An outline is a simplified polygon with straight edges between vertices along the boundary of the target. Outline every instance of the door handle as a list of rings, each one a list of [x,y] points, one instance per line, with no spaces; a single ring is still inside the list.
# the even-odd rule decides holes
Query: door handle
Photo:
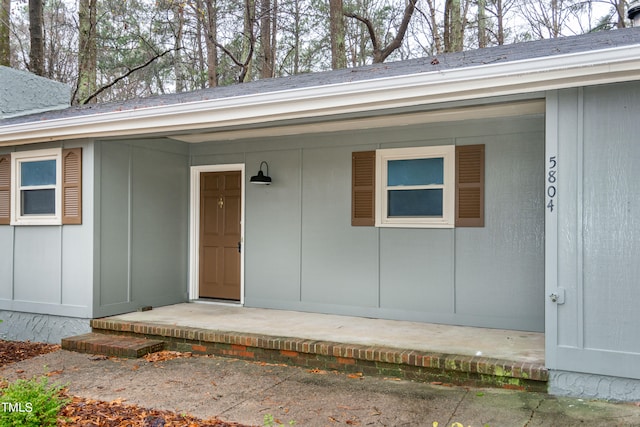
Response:
[[[241,243],[239,240],[238,245],[238,253],[241,253]]]

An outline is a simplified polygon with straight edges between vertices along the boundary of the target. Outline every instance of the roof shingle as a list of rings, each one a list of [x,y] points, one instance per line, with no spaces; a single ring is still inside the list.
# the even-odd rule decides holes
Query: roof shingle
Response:
[[[267,79],[246,83],[200,90],[192,92],[171,94],[111,103],[97,104],[19,117],[0,121],[0,125],[17,124],[113,112],[135,110],[152,107],[183,104],[208,100],[228,98],[297,89],[423,73],[547,57],[640,44],[640,28],[630,28],[618,30],[604,31],[576,36],[519,43],[440,55],[410,60],[370,65],[361,67]]]

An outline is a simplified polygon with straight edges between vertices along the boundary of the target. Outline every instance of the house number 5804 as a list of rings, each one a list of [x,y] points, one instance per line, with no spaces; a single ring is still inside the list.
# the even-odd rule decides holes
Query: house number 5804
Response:
[[[553,212],[555,207],[554,203],[557,191],[556,187],[557,179],[557,163],[556,156],[549,157],[549,161],[547,173],[547,187],[546,191],[548,199],[549,200],[546,206],[550,212]]]

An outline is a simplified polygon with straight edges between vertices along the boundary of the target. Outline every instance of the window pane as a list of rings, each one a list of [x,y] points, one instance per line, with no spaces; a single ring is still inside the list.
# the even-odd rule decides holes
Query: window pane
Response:
[[[21,169],[21,185],[24,186],[49,185],[56,185],[56,160],[50,160],[22,162],[20,167]]]
[[[22,215],[48,215],[46,214],[55,215],[55,189],[43,189],[41,190],[23,190],[21,193],[21,207]]]
[[[401,160],[392,160],[388,161],[388,186],[409,185],[422,185],[443,184],[444,158],[438,158],[415,159]]]
[[[394,190],[388,191],[388,217],[443,217],[443,189],[425,189],[423,190]]]

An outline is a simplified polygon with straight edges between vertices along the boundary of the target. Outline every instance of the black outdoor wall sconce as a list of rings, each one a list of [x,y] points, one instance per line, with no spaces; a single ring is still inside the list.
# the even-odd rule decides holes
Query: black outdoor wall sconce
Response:
[[[260,165],[260,168],[258,174],[250,178],[250,183],[256,184],[269,185],[271,184],[272,180],[270,176],[269,175],[269,167],[267,162],[266,161],[262,161]],[[263,165],[265,165],[267,174],[266,175],[264,174],[262,169]]]

